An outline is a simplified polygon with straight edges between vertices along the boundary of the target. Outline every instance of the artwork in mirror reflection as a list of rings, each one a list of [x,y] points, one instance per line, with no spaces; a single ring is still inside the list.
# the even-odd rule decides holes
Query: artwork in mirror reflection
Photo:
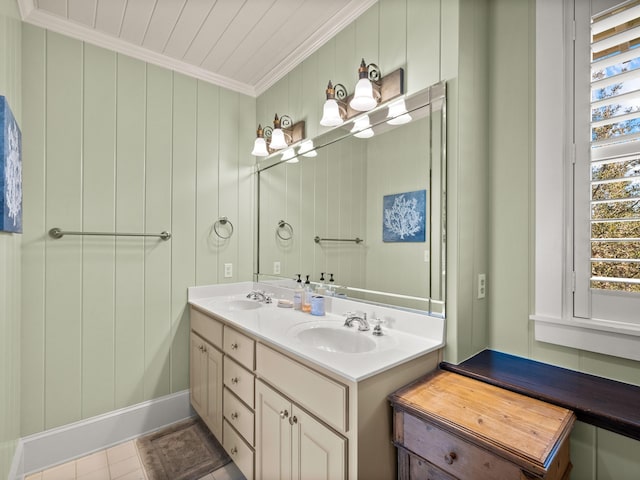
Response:
[[[399,194],[385,195],[383,198],[383,218],[382,222],[384,242],[425,242],[425,236],[426,190],[407,192]]]
[[[293,279],[299,274],[317,284],[327,283],[332,273],[337,293],[363,300],[444,314],[444,181],[443,116],[444,94],[436,108],[432,103],[412,111],[413,122],[391,128],[382,120],[374,136],[367,139],[344,135],[337,141],[323,141],[321,136],[314,140],[315,145],[322,145],[314,158],[299,157],[299,163],[282,163],[259,170],[259,201],[258,278],[262,281]],[[387,196],[391,202],[390,208],[381,200]],[[282,222],[286,222],[288,232],[282,234]],[[348,133],[349,125],[341,128]]]

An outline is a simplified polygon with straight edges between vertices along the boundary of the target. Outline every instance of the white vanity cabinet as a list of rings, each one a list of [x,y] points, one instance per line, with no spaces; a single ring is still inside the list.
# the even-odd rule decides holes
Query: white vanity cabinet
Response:
[[[223,403],[222,398],[223,354],[216,346],[222,347],[222,324],[192,309],[190,343],[190,393],[192,406],[204,421],[217,438],[221,438],[222,434]]]
[[[345,479],[347,474],[347,439],[330,429],[263,382],[259,380],[256,385],[256,478],[264,480],[271,479],[287,479],[298,480],[320,478],[339,480]]]
[[[311,480],[318,478],[372,480],[394,478],[396,474],[396,450],[392,443],[392,412],[387,397],[390,393],[435,369],[441,359],[441,350],[437,348],[402,360],[357,380],[311,359],[294,348],[283,345],[282,339],[260,330],[251,312],[231,315],[222,308],[219,313],[208,305],[191,308],[192,348],[191,382],[192,403],[248,480],[270,480],[274,479]],[[308,321],[300,312],[284,312],[270,305],[262,305],[259,311],[271,328],[289,329],[287,314]],[[217,398],[218,393],[222,399],[222,410],[214,416],[220,419],[221,429],[206,419],[207,410],[201,407],[206,398]],[[221,361],[200,360],[199,339],[205,339],[222,356]],[[209,369],[214,362],[218,376],[206,387],[207,395],[203,394],[204,362]],[[372,362],[372,355],[355,355],[348,360],[355,362]]]

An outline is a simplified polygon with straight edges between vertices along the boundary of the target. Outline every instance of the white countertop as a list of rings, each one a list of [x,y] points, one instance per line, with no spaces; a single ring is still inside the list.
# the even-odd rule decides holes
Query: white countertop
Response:
[[[189,303],[202,311],[213,315],[227,323],[255,337],[314,363],[349,380],[358,382],[385,370],[444,347],[444,319],[423,314],[336,298],[325,297],[327,314],[323,316],[316,316],[289,308],[277,307],[277,298],[291,298],[292,291],[267,285],[244,282],[240,283],[189,288]],[[369,318],[377,317],[383,320],[382,324],[384,335],[379,337],[372,335],[371,331],[358,332],[356,327],[348,330],[372,339],[376,344],[375,349],[362,353],[344,353],[327,351],[305,344],[295,335],[309,326],[342,326],[345,320],[344,313],[348,311],[366,312]],[[259,308],[247,310],[235,309],[228,304],[233,300],[246,300],[246,294],[253,290],[264,290],[275,293],[273,303],[269,304],[261,303]]]

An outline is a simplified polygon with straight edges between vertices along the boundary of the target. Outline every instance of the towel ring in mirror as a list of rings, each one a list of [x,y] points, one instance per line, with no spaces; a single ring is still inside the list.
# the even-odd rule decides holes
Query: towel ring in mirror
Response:
[[[228,239],[232,236],[234,231],[234,227],[231,221],[227,217],[223,216],[218,219],[213,225],[213,229],[217,236],[222,239]],[[229,231],[228,235],[222,235],[219,230],[218,231],[219,226],[224,226],[229,224]]]
[[[283,220],[279,220],[276,232],[278,237],[282,240],[287,241],[292,239],[293,235],[293,229],[291,225]]]

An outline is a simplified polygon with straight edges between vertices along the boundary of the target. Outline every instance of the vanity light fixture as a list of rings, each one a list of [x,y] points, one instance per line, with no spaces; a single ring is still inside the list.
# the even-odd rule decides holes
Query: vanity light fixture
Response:
[[[305,157],[316,157],[317,155],[317,151],[316,151],[312,140],[309,139],[302,142],[300,146],[299,151],[298,153]]]
[[[346,98],[347,94],[346,88],[341,84],[337,84],[333,86],[330,79],[326,91],[326,100],[323,109],[323,116],[319,123],[323,126],[337,126],[342,125],[346,116],[346,110],[344,100]]]
[[[288,163],[298,163],[299,160],[295,154],[295,152],[294,148],[288,148],[283,152],[282,156],[282,160],[287,162]]]
[[[265,157],[269,155],[265,138],[264,137],[264,131],[261,125],[259,125],[257,131],[257,137],[254,143],[254,147],[250,155]]]
[[[284,149],[302,140],[305,135],[305,122],[301,121],[294,124],[289,116],[283,115],[279,117],[275,114],[273,124],[273,128],[269,126],[262,127],[259,125],[257,131],[257,137],[254,143],[254,147],[251,153],[253,155],[263,157],[267,156],[275,151]]]
[[[349,104],[352,109],[359,111],[368,111],[376,107],[380,99],[380,92],[376,89],[374,90],[372,82],[377,82],[380,78],[380,71],[378,66],[374,64],[367,65],[363,58],[358,69],[358,75],[359,79],[356,85],[354,95]],[[374,95],[378,96],[375,99]]]
[[[387,123],[391,125],[399,125],[407,123],[411,121],[412,119],[411,115],[407,112],[405,103],[404,99],[401,99],[389,105],[387,119],[388,117]]]
[[[281,120],[276,113],[273,123],[274,126],[271,135],[271,140],[269,145],[272,150],[280,150],[288,147],[288,145],[285,139],[284,133],[281,127],[283,122],[286,126],[291,124],[291,120],[287,115],[283,115]]]
[[[371,127],[369,117],[368,115],[365,115],[355,120],[354,125],[351,131],[355,137],[360,138],[369,138],[375,135]]]

